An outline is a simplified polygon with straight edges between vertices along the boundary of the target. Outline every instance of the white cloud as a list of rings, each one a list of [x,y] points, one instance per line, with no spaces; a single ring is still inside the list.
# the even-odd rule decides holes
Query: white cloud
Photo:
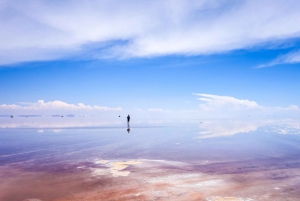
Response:
[[[199,107],[197,108],[187,110],[182,108],[173,111],[160,108],[149,108],[148,111],[151,114],[158,115],[165,118],[186,119],[213,118],[246,118],[250,117],[253,118],[266,117],[264,118],[277,116],[278,117],[294,117],[299,116],[300,112],[299,107],[295,105],[291,105],[287,107],[275,107],[263,106],[254,101],[245,99],[239,99],[234,97],[209,94],[193,93],[197,98],[200,102]]]
[[[259,116],[265,117],[269,117],[277,115],[278,116],[285,116],[285,117],[289,116],[294,117],[299,116],[300,112],[299,107],[295,105],[291,105],[287,107],[276,107],[260,106],[257,102],[244,99],[238,99],[233,97],[208,94],[203,94],[193,93],[200,98],[196,98],[201,101],[198,112],[208,117],[213,117],[211,118],[220,117],[261,117]]]
[[[204,102],[199,105],[202,110],[216,110],[220,109],[233,110],[252,109],[262,109],[262,107],[257,104],[257,103],[253,101],[237,99],[233,97],[227,96],[223,96],[208,94],[193,94],[199,96],[198,100]]]
[[[148,111],[149,111],[152,112],[150,111],[159,112],[163,112],[164,110],[160,108],[149,108]]]
[[[2,104],[1,106],[0,104],[0,109],[20,109],[21,107],[21,106],[13,104],[8,105],[6,104]]]
[[[48,60],[62,58],[82,54],[97,57],[109,56],[114,57],[146,57],[159,55],[180,54],[189,55],[208,54],[247,48],[292,38],[300,37],[300,5],[298,0],[266,0],[262,1],[256,0],[188,0],[184,1],[174,0],[151,1],[139,0],[116,0],[56,1],[38,0],[32,1],[28,0],[18,1],[0,0],[0,23],[1,27],[0,34],[0,64],[9,64],[27,61]]]
[[[92,115],[97,114],[96,117],[111,118],[115,118],[121,116],[126,116],[129,114],[137,119],[188,119],[211,118],[243,117],[260,117],[261,114],[265,117],[273,115],[288,117],[297,117],[300,113],[299,107],[295,105],[291,105],[287,107],[274,107],[260,106],[257,102],[245,99],[238,99],[233,97],[208,94],[194,93],[201,102],[198,107],[190,109],[184,109],[185,105],[183,102],[182,108],[178,108],[177,110],[170,110],[163,108],[151,108],[145,109],[135,108],[131,110],[124,110],[120,107],[109,107],[94,105],[87,105],[83,103],[73,104],[64,102],[59,100],[46,102],[44,100],[40,100],[34,103],[28,103],[24,102],[17,104],[0,104],[0,114],[27,115],[33,114],[36,115],[52,115],[57,114],[64,115],[68,114],[83,115]]]
[[[71,104],[61,101],[58,100],[50,102],[46,102],[43,100],[39,100],[35,103],[28,103],[19,105],[13,104],[9,105],[5,104],[0,105],[0,111],[10,110],[27,111],[33,111],[62,110],[68,110],[72,111],[77,110],[87,110],[92,111],[90,110],[99,111],[120,111],[123,109],[119,107],[114,108],[104,107],[96,105],[92,106],[83,104],[84,103],[78,103],[77,105],[73,104]]]
[[[285,55],[280,56],[274,60],[269,63],[261,65],[260,65],[256,68],[260,68],[271,67],[276,65],[285,64],[289,64],[300,63],[300,49],[299,51],[291,52]]]
[[[167,110],[159,108],[149,108],[148,111],[151,112],[173,112],[171,110]]]

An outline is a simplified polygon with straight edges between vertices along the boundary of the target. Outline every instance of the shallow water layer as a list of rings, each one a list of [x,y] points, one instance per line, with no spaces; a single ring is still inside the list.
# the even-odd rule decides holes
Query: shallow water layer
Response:
[[[120,121],[107,121],[91,119],[79,120],[75,118],[69,119],[54,119],[33,118],[29,119],[4,119],[0,124],[0,201],[33,201],[96,200],[204,200],[208,201],[233,200],[299,200],[300,174],[300,121],[296,119],[263,119],[175,120],[160,121],[154,120],[137,120],[128,125]]]

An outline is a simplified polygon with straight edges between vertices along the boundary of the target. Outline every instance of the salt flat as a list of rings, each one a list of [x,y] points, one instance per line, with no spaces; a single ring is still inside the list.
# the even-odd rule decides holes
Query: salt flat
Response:
[[[147,120],[131,124],[131,130],[128,134],[126,124],[111,122],[107,124],[91,122],[85,128],[83,123],[77,128],[75,122],[56,122],[52,125],[48,122],[35,126],[28,126],[30,122],[8,124],[0,129],[0,197],[0,201],[21,201],[112,200],[202,200],[211,201],[294,200],[298,200],[300,183],[298,178],[300,173],[300,148],[299,121],[295,119],[255,119],[249,120],[228,119],[224,120],[200,120],[192,120],[183,122],[173,121],[163,121],[159,124],[153,124]]]

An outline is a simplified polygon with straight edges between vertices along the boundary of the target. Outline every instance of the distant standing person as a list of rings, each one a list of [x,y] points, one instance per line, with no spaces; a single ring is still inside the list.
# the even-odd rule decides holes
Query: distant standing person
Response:
[[[130,121],[130,116],[128,114],[127,119],[128,124]]]

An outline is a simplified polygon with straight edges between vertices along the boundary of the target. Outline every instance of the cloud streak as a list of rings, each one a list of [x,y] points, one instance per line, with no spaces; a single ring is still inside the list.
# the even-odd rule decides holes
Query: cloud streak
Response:
[[[0,36],[0,65],[6,65],[28,61],[41,61],[73,57],[82,54],[91,58],[97,58],[110,57],[117,58],[148,57],[173,54],[190,55],[211,54],[240,49],[246,49],[269,43],[275,43],[300,36],[300,6],[298,0],[244,0],[240,1],[234,0],[202,0],[172,1],[168,0],[156,1],[115,0],[105,1],[101,0],[73,1],[69,0],[63,1],[30,0],[18,1],[0,0],[0,23],[1,27]]]
[[[263,68],[270,67],[283,64],[291,64],[300,63],[300,50],[292,52],[291,52],[287,54],[280,56],[274,60],[269,63],[261,65],[260,65],[256,68]]]

